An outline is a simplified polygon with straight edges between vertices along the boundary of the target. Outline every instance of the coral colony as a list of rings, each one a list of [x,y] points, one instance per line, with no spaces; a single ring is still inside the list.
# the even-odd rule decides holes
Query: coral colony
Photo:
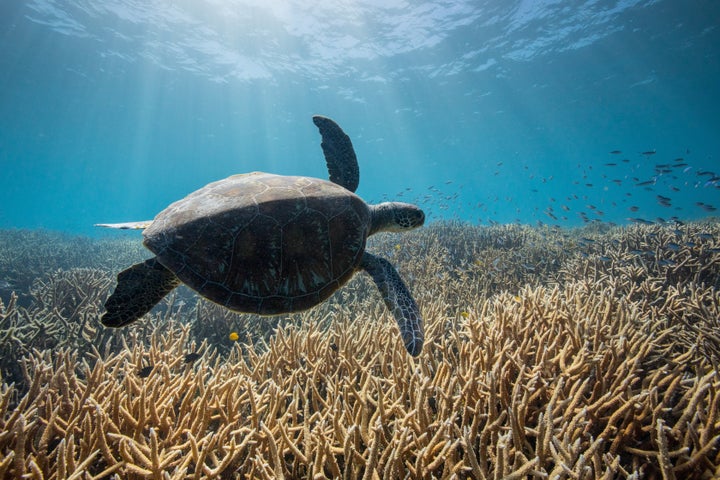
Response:
[[[484,227],[441,222],[403,235],[384,233],[370,239],[370,247],[390,260],[406,278],[426,319],[425,348],[416,359],[407,353],[390,315],[368,276],[358,275],[326,302],[302,313],[270,318],[232,313],[179,288],[142,321],[121,330],[104,328],[97,322],[118,267],[144,258],[138,241],[119,240],[83,242],[36,232],[0,231],[0,267],[5,276],[0,287],[0,478],[167,479],[216,478],[587,478],[713,478],[720,474],[720,380],[716,369],[720,356],[720,223],[708,221],[684,224],[615,227],[594,224],[575,230],[509,225]]]

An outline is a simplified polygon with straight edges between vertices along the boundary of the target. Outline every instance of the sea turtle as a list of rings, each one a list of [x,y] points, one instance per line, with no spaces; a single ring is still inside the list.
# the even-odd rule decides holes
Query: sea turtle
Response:
[[[296,176],[283,176],[259,172],[235,175],[209,184],[167,207],[153,221],[98,225],[115,228],[143,228],[144,245],[156,255],[119,273],[117,287],[106,303],[102,323],[110,327],[120,327],[139,319],[180,283],[184,283],[208,299],[234,311],[272,315],[304,310],[321,303],[361,269],[370,274],[398,324],[406,350],[415,357],[421,352],[424,339],[423,322],[417,305],[395,268],[385,259],[365,251],[366,237],[380,231],[403,231],[422,226],[425,217],[423,211],[415,205],[397,202],[368,205],[355,193],[359,180],[358,164],[350,139],[332,119],[314,115],[313,120],[320,132],[330,180]]]

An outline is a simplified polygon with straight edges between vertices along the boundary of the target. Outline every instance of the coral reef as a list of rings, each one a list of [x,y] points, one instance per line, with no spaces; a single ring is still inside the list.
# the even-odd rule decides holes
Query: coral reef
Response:
[[[545,227],[436,224],[410,235],[376,235],[368,248],[388,256],[406,276],[426,319],[426,347],[416,360],[408,356],[394,331],[396,327],[367,278],[359,275],[320,307],[301,313],[272,319],[233,314],[179,290],[142,321],[118,332],[101,328],[96,320],[112,278],[104,266],[68,269],[42,274],[29,291],[30,307],[17,306],[15,294],[0,306],[0,372],[0,478],[401,478],[712,478],[720,475],[720,381],[717,366],[720,349],[720,224],[705,222],[679,226],[651,225],[567,231]],[[228,340],[229,332],[239,332],[240,342]]]

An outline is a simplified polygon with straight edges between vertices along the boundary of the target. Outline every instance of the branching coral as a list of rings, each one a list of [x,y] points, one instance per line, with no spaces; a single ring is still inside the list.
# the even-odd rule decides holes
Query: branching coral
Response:
[[[677,252],[678,278],[669,282],[666,265],[634,263],[636,246],[661,251],[670,234],[665,230],[637,228],[564,237],[562,262],[525,279],[490,287],[472,260],[497,247],[474,245],[471,234],[441,228],[406,239],[424,246],[424,257],[404,258],[402,241],[388,236],[370,247],[386,251],[408,276],[426,319],[426,347],[416,360],[407,355],[399,341],[395,326],[366,279],[360,275],[323,305],[279,322],[258,323],[256,317],[236,317],[203,303],[189,305],[185,298],[172,297],[148,319],[106,338],[96,337],[83,348],[69,342],[49,348],[19,346],[21,376],[12,387],[5,378],[0,393],[0,477],[63,478],[529,478],[709,478],[720,475],[720,380],[717,368],[718,277],[714,239],[720,234],[716,225],[685,226],[709,234]],[[86,307],[73,308],[62,279],[52,288],[37,283],[35,311],[57,312],[74,325],[82,323],[84,309],[98,309],[104,286],[91,274],[69,283],[87,284]],[[20,339],[22,310],[10,302],[0,310],[0,322]],[[525,260],[543,245],[509,242],[503,251]],[[703,251],[703,281],[691,271]],[[243,343],[232,343],[227,338],[230,329],[241,331]],[[198,352],[201,358],[185,362],[188,352]],[[538,233],[511,237],[525,241]]]

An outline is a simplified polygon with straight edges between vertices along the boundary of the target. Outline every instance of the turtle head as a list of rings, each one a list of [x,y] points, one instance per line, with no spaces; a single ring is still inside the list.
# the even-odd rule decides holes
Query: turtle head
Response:
[[[401,232],[419,227],[423,225],[425,220],[425,215],[422,209],[412,204],[397,202],[387,202],[376,205],[370,206],[372,219],[369,236],[379,231]]]

